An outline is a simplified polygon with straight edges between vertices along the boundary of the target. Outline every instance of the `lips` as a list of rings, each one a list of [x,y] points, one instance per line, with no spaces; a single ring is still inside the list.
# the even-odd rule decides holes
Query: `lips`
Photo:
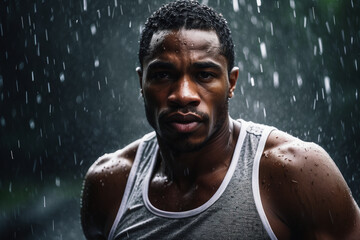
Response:
[[[171,114],[166,118],[166,122],[176,131],[180,133],[189,133],[195,131],[201,123],[202,119],[200,116],[194,113],[182,113],[178,112],[176,113]]]

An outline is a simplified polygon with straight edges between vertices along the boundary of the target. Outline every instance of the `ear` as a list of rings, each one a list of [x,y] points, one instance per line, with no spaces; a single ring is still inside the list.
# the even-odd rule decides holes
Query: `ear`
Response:
[[[239,68],[237,67],[233,67],[233,68],[230,73],[229,76],[229,87],[228,98],[232,98],[234,94],[234,89],[235,91],[237,81],[239,74]]]
[[[136,69],[137,75],[138,73],[140,88],[141,94],[143,94],[142,85],[142,79],[143,73],[141,67],[137,67]]]

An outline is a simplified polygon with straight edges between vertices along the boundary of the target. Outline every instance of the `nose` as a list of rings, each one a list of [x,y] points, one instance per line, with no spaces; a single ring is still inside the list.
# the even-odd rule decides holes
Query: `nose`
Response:
[[[200,97],[198,94],[198,88],[196,84],[189,77],[185,76],[178,80],[173,83],[172,90],[168,98],[168,104],[173,107],[199,106],[200,102]]]

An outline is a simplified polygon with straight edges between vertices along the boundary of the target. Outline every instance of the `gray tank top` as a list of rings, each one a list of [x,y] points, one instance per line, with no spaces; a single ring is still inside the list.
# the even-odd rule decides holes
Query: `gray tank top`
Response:
[[[158,209],[152,205],[148,198],[148,187],[155,164],[158,146],[155,132],[145,135],[138,149],[128,180],[121,204],[115,220],[109,234],[108,239],[238,239],[276,239],[263,210],[260,198],[259,185],[259,169],[260,159],[268,136],[274,128],[241,120],[237,120],[234,124],[241,124],[241,128],[231,163],[222,183],[217,191],[206,203],[199,207],[188,211],[178,212],[169,212]]]

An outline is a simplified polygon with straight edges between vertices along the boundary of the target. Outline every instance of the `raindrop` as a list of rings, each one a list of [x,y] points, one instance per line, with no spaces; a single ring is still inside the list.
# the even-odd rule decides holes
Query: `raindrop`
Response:
[[[45,38],[47,42],[48,40],[48,32],[46,28],[45,30]]]
[[[82,98],[79,94],[76,98],[76,103],[78,103],[78,104],[82,102]]]
[[[45,209],[46,207],[46,198],[47,197],[43,196],[43,205]]]
[[[330,78],[327,76],[326,75],[324,79],[325,91],[328,96],[331,92],[330,82]]]
[[[29,121],[29,125],[31,129],[34,129],[35,127],[35,123],[33,119],[30,119]]]
[[[129,28],[131,28],[132,24],[131,20],[129,23]]]
[[[315,14],[315,10],[313,6],[312,8],[312,13],[314,21],[316,17]]]
[[[57,176],[55,179],[55,185],[58,187],[60,187],[60,182],[61,184],[60,180],[59,176],[58,178]]]
[[[275,88],[278,88],[279,86],[279,76],[278,72],[275,71],[273,74],[273,83]]]
[[[322,55],[323,51],[322,39],[320,38],[318,38],[319,50],[319,54]]]
[[[96,68],[99,67],[99,61],[98,57],[96,57],[94,63],[94,65]]]
[[[24,29],[24,23],[23,16],[21,16],[21,21],[22,29]]]
[[[24,68],[24,62],[20,62],[19,65],[18,69],[21,70]]]
[[[75,166],[77,163],[77,159],[75,151],[73,154],[74,162]]]
[[[92,35],[95,35],[97,30],[95,24],[91,24],[90,28]]]
[[[307,17],[305,15],[304,20],[304,28],[306,28],[307,22]]]
[[[34,73],[35,72],[31,71],[31,76],[33,82],[34,80]]]
[[[61,72],[59,76],[60,82],[64,82],[65,80],[65,76],[63,72]]]
[[[313,106],[313,110],[317,109],[316,108],[316,99],[314,99]]]
[[[87,11],[87,0],[83,0],[83,10],[86,11]]]
[[[233,0],[233,6],[234,12],[238,12],[239,11],[239,7],[238,0]]]
[[[293,9],[295,9],[295,1],[294,0],[290,0],[290,7]]]
[[[298,73],[297,75],[297,83],[300,89],[301,85],[302,87],[303,82],[302,78]]]
[[[326,24],[325,22],[327,30],[329,34],[331,33],[329,24],[326,20]]]
[[[3,85],[3,78],[1,74],[0,76],[0,87],[4,86]]]
[[[248,58],[249,52],[250,52],[249,48],[245,47],[243,47],[243,53],[246,61]]]
[[[267,55],[266,46],[264,42],[261,42],[260,45],[261,54],[263,59],[266,59]]]
[[[257,25],[257,18],[254,16],[252,16],[250,20],[253,25]]]
[[[36,101],[39,105],[42,101],[42,98],[40,94],[38,93],[36,97]]]
[[[357,62],[356,58],[354,62],[355,66],[355,70],[357,71]],[[1,82],[1,79],[0,81]],[[1,83],[0,84],[1,86]]]
[[[6,121],[4,117],[1,117],[0,119],[0,123],[2,127],[5,127],[6,123]]]
[[[251,86],[255,86],[255,82],[253,77],[251,77],[250,80]]]

